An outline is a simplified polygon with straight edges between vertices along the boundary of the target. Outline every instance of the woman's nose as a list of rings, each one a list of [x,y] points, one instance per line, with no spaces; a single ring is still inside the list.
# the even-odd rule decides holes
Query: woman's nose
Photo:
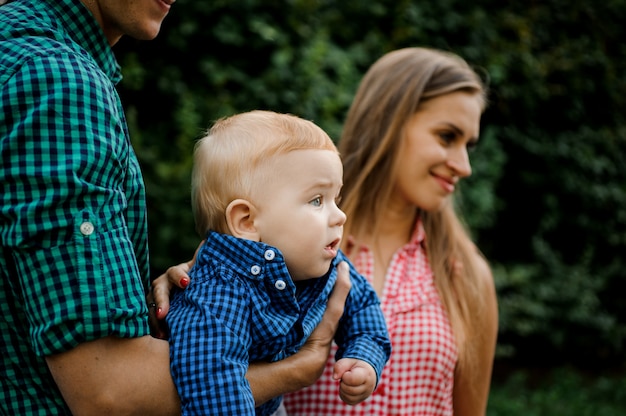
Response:
[[[448,160],[447,164],[455,173],[458,177],[462,178],[470,176],[472,172],[472,169],[467,150],[464,146],[458,148],[453,152]]]

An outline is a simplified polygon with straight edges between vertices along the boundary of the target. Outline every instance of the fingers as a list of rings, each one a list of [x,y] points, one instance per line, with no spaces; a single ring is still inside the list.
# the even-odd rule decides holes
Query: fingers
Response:
[[[338,266],[338,273],[337,280],[327,304],[327,308],[324,317],[338,322],[343,314],[346,299],[351,288],[351,284],[349,276],[349,268],[347,262],[341,262]]]
[[[195,263],[199,252],[205,240],[202,240],[196,249],[191,260],[170,267],[153,282],[158,282],[158,289],[160,290],[165,289],[162,293],[166,295],[169,302],[169,293],[172,287],[176,286],[183,289],[190,283],[190,279],[189,272]],[[166,286],[162,279],[163,279],[170,283]],[[157,303],[162,300],[159,295]]]
[[[157,312],[162,312],[155,301],[154,295],[151,289],[146,297],[146,301],[148,306],[148,317],[150,330],[153,337],[161,339],[167,339],[168,335],[168,330],[166,322],[161,318],[157,317]],[[163,318],[165,316],[163,313]]]
[[[190,264],[194,264],[190,261],[175,266],[171,266],[164,274],[158,277],[165,276],[167,280],[170,283],[169,288],[174,285],[182,289],[183,289],[189,284],[190,280],[188,272],[191,268]]]
[[[170,296],[172,288],[176,285],[182,288],[186,287],[189,282],[189,277],[185,271],[188,267],[188,263],[183,263],[176,266],[172,266],[163,274],[152,281],[150,291],[146,298],[148,303],[149,321],[152,336],[157,338],[164,339],[168,337],[168,329],[164,318],[169,311]]]
[[[342,401],[350,405],[355,405],[359,403],[368,398],[372,394],[369,390],[365,388],[365,385],[353,386],[347,386],[345,383],[341,382],[340,387],[339,395]]]
[[[165,272],[152,281],[152,290],[153,300],[156,304],[156,315],[158,319],[163,319],[167,314],[169,310],[169,301],[172,288],[176,286],[182,289],[186,288],[190,282],[189,272],[195,263],[199,251],[204,241],[204,239],[197,248],[191,260],[168,268]]]
[[[169,306],[171,290],[175,285],[183,288],[187,286],[189,282],[189,277],[185,271],[187,267],[188,263],[184,263],[169,268],[166,272],[152,281],[151,285],[150,292],[146,298],[148,303],[149,315],[149,320],[152,336],[162,339],[167,338],[168,329],[164,319],[169,311]]]
[[[328,302],[326,310],[320,322],[309,337],[298,353],[290,357],[293,361],[298,360],[299,373],[302,379],[301,383],[303,387],[309,386],[317,380],[321,375],[326,365],[331,349],[333,339],[338,326],[339,320],[343,314],[346,299],[351,287],[349,276],[349,268],[346,262],[342,262],[338,268],[338,278]]]
[[[368,398],[374,390],[375,384],[375,375],[372,380],[371,376],[365,368],[359,367],[355,367],[344,373],[340,383],[340,397],[346,404],[354,405]]]
[[[330,347],[332,341],[338,326],[339,321],[343,313],[346,299],[351,287],[349,276],[349,269],[346,262],[341,262],[338,267],[338,275],[337,280],[328,301],[326,310],[320,323],[311,335],[309,339],[313,339],[321,344]]]
[[[346,381],[343,378],[340,383],[339,394],[341,400],[348,404],[353,405],[357,404],[366,399],[371,395],[373,388],[362,380],[362,375],[358,375],[358,376],[351,374],[363,369],[357,369],[346,373],[344,378],[351,376],[355,376],[355,378],[361,381],[359,384],[350,384]]]
[[[376,384],[376,373],[373,367],[369,364],[360,360],[348,358],[343,358],[335,363],[333,374],[333,379],[341,379],[340,386],[340,398],[346,403],[352,405],[356,404],[364,400],[370,396],[374,389]]]
[[[356,359],[348,358],[342,358],[336,362],[333,368],[333,379],[337,380],[341,379],[347,371],[350,371],[357,361]]]
[[[204,241],[199,244],[191,260],[169,268],[161,275],[152,281],[150,291],[146,297],[149,309],[149,320],[152,336],[157,338],[166,339],[168,335],[168,330],[167,325],[164,319],[169,311],[170,299],[172,288],[176,286],[183,289],[190,283],[189,271],[195,263],[199,251]]]
[[[171,290],[173,286],[167,272],[156,278],[152,283],[151,290],[153,301],[156,305],[155,309],[155,313],[158,319],[163,319],[169,310],[169,302]]]

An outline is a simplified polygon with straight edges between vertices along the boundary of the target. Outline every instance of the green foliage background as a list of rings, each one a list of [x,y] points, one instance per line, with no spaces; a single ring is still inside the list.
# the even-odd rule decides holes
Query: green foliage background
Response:
[[[189,201],[189,180],[193,143],[216,118],[257,108],[293,113],[316,122],[336,139],[359,80],[368,67],[385,52],[407,46],[429,46],[456,52],[474,65],[489,83],[491,103],[483,119],[481,143],[471,157],[475,174],[462,186],[462,206],[476,240],[492,263],[498,289],[500,312],[499,359],[540,366],[567,363],[589,368],[623,367],[626,336],[626,303],[621,299],[626,290],[626,71],[626,1],[552,0],[523,2],[441,0],[431,1],[226,0],[206,2],[177,1],[158,38],[148,43],[125,39],[115,48],[125,76],[119,90],[128,113],[132,139],[143,166],[148,193],[152,269],[155,277],[169,266],[190,258],[200,239],[194,232]]]

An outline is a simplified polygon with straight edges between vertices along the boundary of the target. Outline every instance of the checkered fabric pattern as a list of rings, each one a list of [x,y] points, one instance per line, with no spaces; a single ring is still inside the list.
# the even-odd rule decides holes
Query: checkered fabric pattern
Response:
[[[452,394],[453,390],[454,370],[457,360],[456,346],[448,318],[439,297],[422,243],[425,237],[422,225],[418,222],[412,240],[395,254],[388,271],[381,303],[392,341],[393,352],[375,392],[367,401],[355,406],[348,406],[339,399],[337,385],[332,379],[332,359],[328,362],[325,372],[317,383],[311,387],[285,396],[284,401],[289,416],[326,416],[330,415],[375,416],[453,416]],[[370,282],[373,275],[373,254],[365,247],[357,254],[354,265]]]
[[[255,414],[254,401],[245,375],[250,361],[279,361],[297,352],[321,320],[329,296],[337,276],[335,265],[346,257],[340,251],[328,274],[322,277],[298,283],[298,290],[290,277],[283,257],[279,250],[265,244],[211,232],[199,252],[194,267],[190,272],[191,282],[187,289],[174,293],[167,319],[170,329],[170,352],[172,373],[180,395],[184,415],[270,415],[278,408],[280,397],[257,408]],[[371,364],[379,376],[389,357],[391,346],[379,300],[370,284],[351,267],[352,287],[336,337],[338,346],[337,357],[349,357],[363,360]]]
[[[136,337],[149,333],[144,295],[148,276],[147,230],[144,188],[138,161],[131,147],[121,103],[114,87],[122,77],[113,53],[94,18],[79,0],[16,0],[0,6],[0,330],[1,343],[0,372],[0,413],[14,415],[69,414],[45,363],[43,356],[68,350],[80,343],[114,334],[121,337]]]

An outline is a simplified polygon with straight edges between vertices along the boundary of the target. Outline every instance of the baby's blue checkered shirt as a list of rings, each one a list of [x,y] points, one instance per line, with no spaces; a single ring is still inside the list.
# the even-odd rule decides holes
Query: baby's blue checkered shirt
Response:
[[[184,415],[271,415],[281,402],[279,397],[255,409],[253,397],[245,375],[250,361],[279,361],[297,352],[321,320],[328,299],[337,277],[336,265],[347,258],[340,251],[326,276],[298,283],[298,288],[291,279],[281,253],[276,248],[260,243],[211,232],[198,254],[196,263],[191,272],[191,283],[186,289],[175,293],[167,319],[170,329],[170,352],[172,373],[181,398]],[[379,377],[391,353],[391,347],[384,318],[377,295],[369,283],[350,265],[350,275],[352,286],[335,339],[339,347],[336,358],[348,357],[363,360],[371,364]]]

